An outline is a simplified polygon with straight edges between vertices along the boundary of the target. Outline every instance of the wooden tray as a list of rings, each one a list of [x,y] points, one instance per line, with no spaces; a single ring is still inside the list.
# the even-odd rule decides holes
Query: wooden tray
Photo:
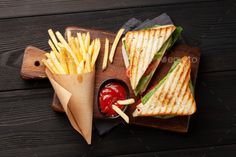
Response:
[[[102,64],[104,48],[105,38],[108,38],[110,42],[110,47],[115,37],[114,33],[97,30],[87,29],[75,27],[69,27],[65,30],[71,30],[73,34],[79,31],[81,32],[85,32],[89,31],[92,39],[97,37],[100,38],[102,44],[101,49],[96,65],[95,97],[94,98],[94,118],[101,119],[106,118],[99,112],[97,102],[97,93],[99,87],[103,81],[112,78],[116,78],[124,81],[128,85],[131,97],[134,97],[134,93],[131,89],[130,83],[128,78],[126,75],[126,71],[125,66],[123,60],[121,49],[121,41],[116,50],[113,64],[108,63],[108,68],[104,71],[102,71]],[[163,62],[158,68],[149,86],[151,86],[157,83],[165,76],[173,62],[169,60],[175,57],[181,57],[186,55],[191,57],[193,61],[191,67],[191,76],[193,85],[195,85],[200,57],[200,52],[198,48],[193,48],[189,46],[185,45],[177,45],[170,51],[172,52],[167,52],[165,57],[167,62],[165,63]],[[152,127],[173,131],[180,132],[187,132],[188,128],[189,120],[190,116],[184,116],[176,117],[169,119],[163,119],[148,117],[143,117],[133,118],[131,114],[134,110],[137,103],[128,107],[127,112],[130,118],[130,123],[133,124]],[[44,54],[45,52],[32,46],[28,46],[25,51],[21,70],[21,74],[22,78],[27,80],[32,79],[42,79],[47,77],[44,72],[45,68],[41,61],[45,57]],[[59,112],[63,112],[63,109],[60,104],[55,94],[54,96],[52,106],[54,110]],[[121,120],[119,118],[113,120]]]

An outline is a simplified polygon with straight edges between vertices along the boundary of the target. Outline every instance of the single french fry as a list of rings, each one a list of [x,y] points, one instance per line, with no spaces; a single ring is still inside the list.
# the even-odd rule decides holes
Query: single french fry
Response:
[[[82,52],[83,59],[86,60],[86,50],[84,44],[83,39],[81,35],[81,33],[77,33],[77,37],[79,41],[81,51],[79,52]]]
[[[66,73],[67,74],[69,74],[67,63],[67,58],[66,54],[65,50],[66,52],[65,48],[62,48],[60,54],[60,62],[62,66]]]
[[[51,60],[56,68],[60,74],[66,74],[66,73],[62,66],[59,62],[54,53],[53,52],[52,50],[50,53]]]
[[[86,63],[85,67],[86,65],[86,70],[87,72],[91,72],[92,71],[91,68],[91,57],[87,52],[86,57]]]
[[[91,57],[92,58],[91,61],[91,66],[94,59],[95,55],[95,54],[97,51],[98,47],[98,43],[97,39],[98,38],[94,39],[94,46]]]
[[[84,42],[85,44],[85,48],[87,52],[90,44],[90,34],[91,33],[87,32]]]
[[[73,74],[74,72],[74,67],[73,69],[74,64],[73,66],[73,60],[71,56],[70,57],[70,53],[69,55],[65,49],[65,57],[68,70],[68,74]]]
[[[84,71],[84,61],[83,61],[81,62],[80,62],[79,66],[77,68],[77,72],[78,74],[82,74]]]
[[[94,47],[94,42],[95,44],[94,39],[88,49],[88,52],[91,57],[93,55]]]
[[[49,60],[51,57],[49,53],[45,53],[46,56]]]
[[[62,48],[66,48],[65,47],[62,43],[58,42],[57,44],[60,50],[60,52]]]
[[[59,47],[57,47],[57,44],[58,42],[54,33],[51,28],[50,30],[49,28],[48,33],[49,35],[52,40],[52,41],[56,47],[59,52]]]
[[[109,41],[107,37],[105,40],[105,47],[103,61],[102,70],[105,70],[107,66],[108,59],[109,47]]]
[[[76,36],[74,41],[77,52],[77,54],[76,54],[79,61],[82,61],[83,59],[83,55],[82,57],[83,54],[80,48],[79,41],[77,37]]]
[[[132,98],[124,100],[118,100],[117,103],[121,105],[129,105],[134,103],[136,101]]]
[[[70,74],[69,61],[70,63],[71,58],[67,51],[66,52],[66,48],[64,51],[65,53],[65,57],[64,55],[66,62],[68,73],[69,74]]]
[[[83,72],[85,68],[85,66],[84,61],[81,62],[81,68]]]
[[[79,47],[77,50],[76,56],[77,54],[77,57],[80,62],[83,61],[83,56],[80,51]]]
[[[96,61],[99,54],[100,48],[101,46],[100,39],[96,39],[98,40],[95,40],[95,44],[94,51],[92,58],[91,65],[92,69],[94,66]]]
[[[129,123],[129,118],[120,108],[115,105],[112,105],[112,109],[124,119],[126,123]]]
[[[82,33],[82,40],[85,41],[86,35],[85,33]]]
[[[53,73],[57,73],[53,70],[54,69],[50,67],[50,66],[45,59],[42,59],[42,61],[47,68]]]
[[[74,44],[74,37],[70,37],[70,42],[68,39],[68,43],[70,47]]]
[[[80,47],[78,38],[76,36],[75,39],[76,48],[79,48]]]
[[[56,34],[56,35],[61,43],[63,44],[67,51],[67,53],[68,51],[70,55],[73,59],[77,67],[79,64],[79,62],[76,56],[69,45],[68,44],[64,38],[61,34],[61,33],[57,31]]]
[[[77,69],[77,74],[82,74],[82,70],[80,66],[78,66]]]
[[[60,55],[56,48],[50,39],[49,38],[48,43],[52,50],[55,54],[58,59],[59,59]]]
[[[76,67],[77,67],[73,61],[72,64],[73,62],[72,66],[73,70],[73,74],[77,74],[77,72]]]
[[[110,53],[109,60],[112,64],[113,63],[113,59],[115,54],[116,48],[121,37],[124,31],[123,27],[122,29],[119,30],[112,45]]]
[[[67,37],[69,45],[70,45],[70,44],[72,40],[71,31],[67,31]]]
[[[70,74],[76,74],[77,73],[76,70],[76,65],[72,62],[74,61],[69,61],[68,65],[69,73]]]
[[[55,74],[59,74],[59,72],[56,68],[51,60],[52,59],[47,59],[47,62],[49,66]]]
[[[79,50],[80,54],[82,57],[82,61],[85,61],[86,60],[86,56],[85,58],[86,54],[85,56],[86,52],[85,54],[80,46]]]

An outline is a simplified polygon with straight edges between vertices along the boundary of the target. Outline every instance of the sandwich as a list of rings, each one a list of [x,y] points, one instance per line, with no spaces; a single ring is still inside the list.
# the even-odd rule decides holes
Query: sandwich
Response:
[[[173,25],[167,25],[161,26],[156,24],[155,26],[141,30],[135,31],[131,31],[127,32],[122,40],[122,52],[124,60],[127,70],[127,74],[130,79],[131,86],[135,94],[135,95],[142,94],[146,89],[154,73],[166,51],[168,49],[173,46],[173,45],[180,35],[182,31],[182,27],[177,27]]]
[[[142,116],[174,116],[191,115],[196,112],[196,105],[193,94],[192,90],[192,86],[190,77],[191,69],[191,65],[189,57],[185,56],[184,57],[175,61],[172,66],[167,75],[143,97],[141,98],[141,102],[137,105],[135,110],[133,113],[133,117]]]

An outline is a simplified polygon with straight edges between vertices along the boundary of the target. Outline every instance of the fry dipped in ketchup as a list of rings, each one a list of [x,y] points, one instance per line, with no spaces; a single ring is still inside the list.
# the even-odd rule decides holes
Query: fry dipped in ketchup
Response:
[[[125,108],[125,106],[117,103],[118,100],[125,100],[127,97],[127,93],[125,89],[121,84],[114,82],[113,83],[109,83],[104,86],[100,91],[99,96],[99,105],[101,112],[105,115],[109,117],[116,117],[118,114],[113,110],[112,105],[115,105],[122,110],[126,109]]]

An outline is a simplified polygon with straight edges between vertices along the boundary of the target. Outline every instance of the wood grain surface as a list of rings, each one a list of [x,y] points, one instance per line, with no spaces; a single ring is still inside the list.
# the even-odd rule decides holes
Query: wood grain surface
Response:
[[[24,53],[21,69],[21,71],[20,73],[23,80],[41,79],[43,79],[47,78],[45,71],[45,66],[42,61],[43,59],[47,59],[46,58],[45,54],[46,52],[40,49],[33,46],[27,46]]]
[[[120,157],[138,157],[140,156],[145,157],[158,156],[169,157],[176,156],[177,153],[179,155],[177,156],[186,157],[190,157],[188,156],[194,157],[205,156],[203,155],[212,156],[224,156],[233,157],[235,152],[235,144],[231,144],[233,145],[219,146],[213,147],[196,148],[192,148],[187,150],[183,149],[170,151],[164,151],[148,153],[133,154],[123,155],[119,155],[119,156]],[[112,156],[113,157],[118,157],[118,156]]]
[[[160,4],[156,0],[153,5],[148,1],[136,1],[131,5],[118,1],[110,5],[103,1],[86,1],[85,3],[72,1],[19,1],[0,1],[0,4],[0,92],[0,156],[10,157],[15,156],[119,156],[176,156],[235,156],[236,152],[235,103],[236,73],[235,54],[236,44],[236,25],[235,21],[236,11],[236,4],[234,0],[219,0],[195,2],[190,1],[182,3],[178,0],[164,1]],[[200,47],[202,54],[196,86],[196,99],[198,106],[198,112],[191,119],[189,130],[187,134],[182,135],[145,127],[120,125],[105,136],[100,136],[93,131],[93,146],[87,146],[80,135],[74,132],[64,114],[52,112],[50,108],[53,91],[48,80],[23,81],[20,76],[20,69],[26,45],[34,45],[44,50],[48,50],[47,41],[47,28],[62,31],[68,26],[77,26],[107,30],[115,32],[130,18],[135,17],[141,20],[151,19],[164,12],[171,16],[174,22],[184,28],[183,35],[189,45]]]
[[[99,3],[94,0],[88,0],[84,1],[80,0],[72,1],[74,0],[51,0],[50,2],[46,0],[34,1],[25,0],[21,1],[13,0],[9,1],[5,0],[0,1],[0,18],[10,18],[14,17],[43,15],[54,14],[61,14],[77,12],[86,12],[90,11],[109,10],[126,8],[151,6],[155,5],[172,4],[181,3],[194,2],[198,2],[213,1],[211,0],[157,0],[159,1],[154,0],[150,0],[145,2],[142,0],[137,0],[133,1],[127,0],[121,0],[118,2],[115,0],[100,0]]]

